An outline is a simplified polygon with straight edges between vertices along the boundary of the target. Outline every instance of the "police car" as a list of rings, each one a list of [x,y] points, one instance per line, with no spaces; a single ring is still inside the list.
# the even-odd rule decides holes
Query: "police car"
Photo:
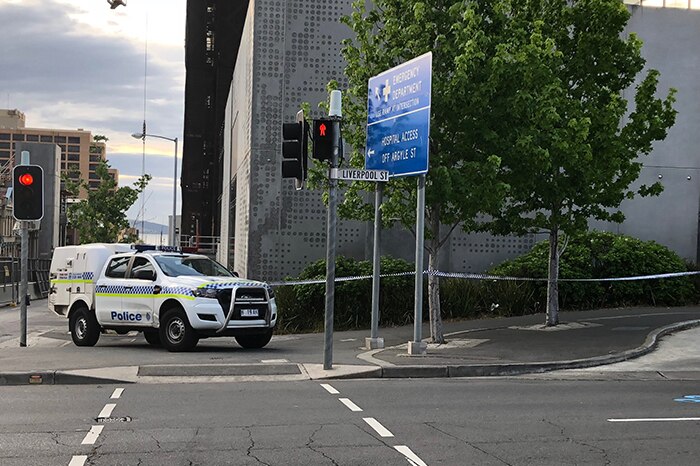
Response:
[[[186,351],[192,349],[201,338],[231,336],[244,348],[262,348],[270,341],[277,319],[277,309],[272,288],[263,282],[242,279],[206,256],[147,246],[133,246],[121,244],[90,244],[55,248],[50,270],[51,286],[49,297],[49,310],[68,318],[72,340],[78,346],[94,346],[104,330],[113,330],[122,335],[134,330],[141,331],[150,345],[161,345],[170,351]]]

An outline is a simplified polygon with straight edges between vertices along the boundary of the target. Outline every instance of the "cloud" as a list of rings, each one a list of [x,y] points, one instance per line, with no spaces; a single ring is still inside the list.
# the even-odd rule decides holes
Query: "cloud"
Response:
[[[184,104],[184,28],[179,32],[172,28],[184,25],[185,0],[154,0],[121,11],[111,11],[105,0],[0,0],[0,108],[17,108],[26,114],[27,126],[63,129],[80,128],[109,137],[107,156],[112,166],[119,169],[123,180],[141,175],[141,153],[138,149],[138,159],[131,153],[109,153],[109,147],[122,148],[141,145],[129,136],[141,130],[144,114],[144,19],[147,8],[150,16],[146,90],[146,116],[148,132],[182,140]],[[173,145],[165,141],[163,146],[148,141],[147,172],[159,177],[172,177],[172,156],[165,156]],[[173,201],[170,194],[162,204],[155,194],[149,203],[155,210],[146,217],[157,217],[171,210],[165,206]],[[171,24],[166,38],[158,35],[169,20]],[[182,38],[179,42],[171,40],[178,35]]]

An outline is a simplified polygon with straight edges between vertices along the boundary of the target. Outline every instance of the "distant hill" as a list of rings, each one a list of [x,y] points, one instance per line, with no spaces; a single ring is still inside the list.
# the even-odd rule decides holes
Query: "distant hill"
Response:
[[[141,233],[150,234],[157,234],[162,233],[167,236],[168,232],[168,227],[169,226],[147,221],[144,221],[144,231]],[[133,220],[129,220],[129,224],[135,228],[141,230],[141,221],[137,221],[132,219]]]

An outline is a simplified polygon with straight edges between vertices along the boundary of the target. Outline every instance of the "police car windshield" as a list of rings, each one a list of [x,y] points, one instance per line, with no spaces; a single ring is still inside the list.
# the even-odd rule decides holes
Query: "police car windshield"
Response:
[[[234,276],[227,269],[220,264],[206,257],[198,256],[168,255],[155,256],[156,262],[165,274],[172,277],[181,276],[222,276],[229,277]]]

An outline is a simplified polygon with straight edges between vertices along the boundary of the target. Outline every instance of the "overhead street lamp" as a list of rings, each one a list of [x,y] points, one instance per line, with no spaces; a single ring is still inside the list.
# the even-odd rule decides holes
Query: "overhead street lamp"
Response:
[[[162,139],[174,142],[175,145],[174,158],[173,187],[172,223],[172,224],[169,228],[169,244],[172,246],[177,246],[176,241],[175,227],[176,223],[177,186],[177,168],[178,146],[178,138],[170,138],[158,135],[143,133],[133,133],[132,137],[136,139],[140,139],[144,141],[146,137]]]

